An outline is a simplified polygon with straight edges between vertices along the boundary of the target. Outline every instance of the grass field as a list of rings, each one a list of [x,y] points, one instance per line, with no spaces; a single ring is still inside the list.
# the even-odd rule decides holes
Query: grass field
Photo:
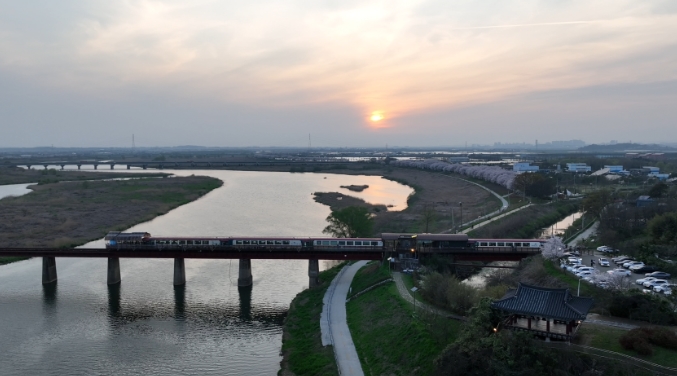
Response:
[[[297,295],[292,302],[285,320],[283,337],[282,350],[284,358],[281,364],[280,375],[289,375],[293,374],[298,376],[311,375],[338,375],[338,370],[334,358],[332,346],[323,347],[321,342],[320,319],[323,304],[322,300],[329,285],[336,275],[345,264],[342,264],[320,273],[320,285],[302,292]]]
[[[405,301],[399,296],[395,283],[380,286],[350,301],[347,305],[347,317],[349,326],[365,375],[430,375],[434,370],[433,360],[455,338],[460,326],[458,322],[440,317],[426,316],[413,317],[413,306]],[[371,267],[357,274],[352,286],[370,285],[375,279],[374,275],[381,275],[388,269]]]
[[[633,351],[626,350],[619,344],[619,338],[628,331],[615,328],[591,325],[583,325],[579,330],[577,334],[577,343],[593,347],[612,351],[642,359],[650,362],[669,367],[677,367],[677,351],[667,349],[653,345],[653,354],[650,356],[642,356]]]

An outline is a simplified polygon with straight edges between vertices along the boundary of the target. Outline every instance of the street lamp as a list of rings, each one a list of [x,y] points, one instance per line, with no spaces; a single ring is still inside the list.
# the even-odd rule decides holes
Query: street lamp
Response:
[[[459,231],[460,233],[460,229],[461,231],[463,225],[462,214],[463,213],[462,210],[462,202],[459,202],[460,212],[460,216]]]
[[[414,315],[416,312],[416,294],[415,294],[418,289],[417,287],[412,287],[411,290],[413,292],[414,304]]]

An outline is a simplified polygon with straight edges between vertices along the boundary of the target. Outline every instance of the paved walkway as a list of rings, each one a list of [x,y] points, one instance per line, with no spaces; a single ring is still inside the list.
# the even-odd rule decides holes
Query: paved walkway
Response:
[[[461,233],[465,234],[476,229],[492,222],[519,211],[524,209],[533,205],[534,204],[528,204],[497,216],[477,224],[470,228],[465,229]]]
[[[594,224],[573,239],[568,243],[568,245],[573,246],[575,246],[580,242],[585,239],[589,238],[591,235],[596,233],[599,223],[600,222],[595,222]]]
[[[350,288],[351,283],[357,271],[367,263],[367,261],[360,261],[345,267],[341,271],[335,278],[325,294],[323,310],[321,318],[321,326],[323,345],[325,345],[325,338],[329,339],[334,348],[334,352],[340,375],[364,375],[347,323],[345,302]]]

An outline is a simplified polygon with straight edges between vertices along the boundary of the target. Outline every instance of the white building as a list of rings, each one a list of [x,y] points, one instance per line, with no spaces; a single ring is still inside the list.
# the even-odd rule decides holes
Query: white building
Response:
[[[582,172],[589,172],[591,171],[591,167],[584,163],[567,163],[566,166],[567,166],[567,170],[571,172],[577,172],[575,173]]]
[[[513,165],[513,171],[520,172],[535,172],[539,171],[539,166],[531,166],[529,162],[518,162]]]
[[[643,166],[643,169],[647,171],[651,174],[658,174],[660,171],[661,170],[657,167],[647,166]]]

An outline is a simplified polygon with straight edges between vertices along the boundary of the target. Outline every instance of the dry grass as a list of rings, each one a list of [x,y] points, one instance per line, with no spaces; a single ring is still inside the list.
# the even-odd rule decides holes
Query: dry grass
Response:
[[[104,236],[108,231],[125,229],[135,224],[149,220],[174,208],[194,200],[222,184],[219,180],[206,177],[182,177],[165,179],[147,179],[120,181],[65,182],[34,186],[33,192],[24,196],[6,198],[0,201],[0,247],[69,247],[79,245]]]
[[[159,177],[169,175],[160,173],[149,173],[145,174],[133,173],[107,172],[89,172],[66,170],[63,171],[54,169],[44,170],[40,168],[28,170],[21,168],[8,168],[0,167],[0,185],[18,184],[33,183],[46,184],[64,181],[72,181],[93,180],[110,179],[130,177],[141,178],[139,177],[154,176]]]

